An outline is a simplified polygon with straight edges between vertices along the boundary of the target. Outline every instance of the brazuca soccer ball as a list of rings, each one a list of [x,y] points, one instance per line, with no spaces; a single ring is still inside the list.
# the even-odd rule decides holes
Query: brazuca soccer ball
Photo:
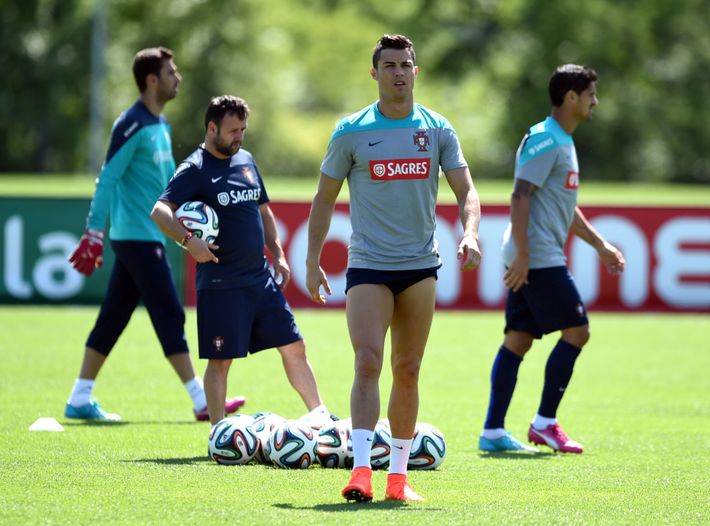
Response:
[[[267,453],[267,444],[270,436],[274,429],[286,421],[285,417],[269,412],[265,412],[254,416],[255,418],[252,428],[258,440],[257,451],[254,458],[260,463],[265,464],[273,464]]]
[[[273,464],[280,467],[301,469],[309,467],[316,460],[317,434],[312,428],[302,422],[296,421],[287,421],[274,428],[267,443],[267,453]]]
[[[333,468],[352,468],[353,462],[353,456],[351,432],[351,423],[350,419],[346,419],[333,422],[321,428],[318,438],[317,453],[319,463],[324,467]]]
[[[408,464],[408,469],[434,469],[442,464],[446,451],[446,445],[444,437],[440,430],[431,424],[427,423],[417,423],[412,443]]]
[[[204,240],[209,243],[213,243],[219,234],[219,221],[216,211],[208,205],[199,201],[189,201],[182,204],[175,212],[176,217],[183,227],[194,235]]]
[[[384,469],[389,466],[391,450],[391,432],[388,419],[380,419],[375,426],[370,461],[372,469]]]
[[[210,457],[219,463],[228,465],[245,464],[252,460],[257,450],[258,440],[252,429],[253,418],[247,415],[236,415],[224,419],[217,423],[212,429],[209,436],[208,452]]]

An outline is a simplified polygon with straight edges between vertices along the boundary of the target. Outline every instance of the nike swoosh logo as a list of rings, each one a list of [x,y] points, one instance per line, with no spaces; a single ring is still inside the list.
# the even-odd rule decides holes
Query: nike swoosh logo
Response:
[[[394,447],[400,450],[403,450],[403,446],[398,446],[394,445],[393,447]]]
[[[212,183],[216,183],[218,181],[223,177],[221,176],[219,177],[213,178],[211,179]]]
[[[384,141],[382,140],[378,140],[380,141],[368,142],[368,145],[371,147],[376,145]]]
[[[372,438],[368,438],[366,439],[368,442],[372,442],[373,441]]]

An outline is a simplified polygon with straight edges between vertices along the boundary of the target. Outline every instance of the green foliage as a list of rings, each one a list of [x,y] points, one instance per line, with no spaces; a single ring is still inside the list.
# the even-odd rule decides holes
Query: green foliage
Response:
[[[710,457],[706,454],[710,425],[710,401],[706,384],[710,355],[704,351],[710,323],[706,315],[628,315],[592,313],[593,338],[580,357],[559,415],[566,430],[587,447],[582,456],[551,454],[548,450],[533,456],[479,454],[475,442],[486,413],[490,366],[501,338],[502,312],[437,312],[422,368],[419,420],[434,423],[445,434],[448,450],[442,468],[432,472],[411,472],[412,484],[428,501],[402,506],[382,502],[385,472],[375,473],[375,502],[368,505],[346,504],[338,494],[349,473],[315,467],[297,472],[255,465],[222,467],[206,458],[208,424],[193,421],[189,398],[161,353],[146,311],[138,309],[98,379],[95,393],[106,409],[123,414],[121,425],[86,425],[61,418],[63,407],[79,367],[85,337],[97,315],[95,308],[0,308],[0,361],[3,370],[0,464],[0,524],[325,524],[401,525],[421,524],[707,524],[710,480]],[[324,401],[334,413],[347,418],[352,360],[343,311],[296,311]],[[269,410],[294,419],[306,411],[285,377],[277,351],[266,351],[232,364],[228,392],[247,395],[247,413]],[[536,343],[523,364],[507,421],[510,431],[522,439],[537,406],[547,355],[555,340],[551,335]],[[65,425],[64,433],[28,433],[29,425],[40,416],[56,418]],[[389,362],[386,358],[381,385],[382,407],[386,408],[390,383]],[[187,336],[192,346],[196,340],[194,311],[188,311]]]
[[[113,119],[137,97],[129,65],[139,48],[161,44],[172,48],[184,79],[179,96],[165,108],[173,126],[175,156],[179,160],[189,154],[204,136],[202,117],[210,97],[229,92],[246,98],[253,110],[246,147],[254,153],[264,174],[316,175],[335,121],[377,99],[376,87],[369,75],[372,47],[383,33],[403,32],[414,39],[420,71],[416,99],[448,117],[458,132],[473,172],[487,178],[510,178],[515,151],[526,129],[549,113],[546,84],[553,67],[566,62],[588,63],[598,71],[600,104],[593,122],[581,126],[575,136],[585,179],[709,182],[710,106],[703,104],[710,81],[710,37],[707,31],[707,10],[703,0],[610,1],[523,0],[409,0],[348,2],[340,0],[169,0],[107,2],[104,145]],[[97,1],[5,0],[0,25],[0,58],[5,67],[0,93],[0,140],[5,146],[0,171],[81,171],[87,166],[91,23]]]

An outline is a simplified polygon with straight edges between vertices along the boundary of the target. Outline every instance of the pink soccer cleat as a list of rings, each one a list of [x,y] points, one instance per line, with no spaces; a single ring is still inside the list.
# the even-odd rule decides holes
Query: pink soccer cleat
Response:
[[[230,414],[235,412],[246,403],[246,398],[242,396],[238,396],[233,398],[229,398],[225,400],[225,414]],[[206,406],[201,410],[193,410],[196,420],[201,421],[205,421],[209,420],[209,416],[208,407]]]
[[[568,437],[568,436],[562,429],[558,423],[550,425],[543,429],[539,430],[530,425],[528,432],[528,440],[532,443],[538,445],[546,445],[554,450],[567,453],[574,453],[579,454],[583,452],[583,446]]]

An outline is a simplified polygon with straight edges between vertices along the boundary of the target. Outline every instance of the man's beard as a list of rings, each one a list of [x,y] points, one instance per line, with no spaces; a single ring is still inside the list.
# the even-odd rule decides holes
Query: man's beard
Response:
[[[238,152],[240,147],[239,145],[233,147],[227,143],[224,143],[219,141],[215,141],[215,149],[223,155],[230,157]]]

